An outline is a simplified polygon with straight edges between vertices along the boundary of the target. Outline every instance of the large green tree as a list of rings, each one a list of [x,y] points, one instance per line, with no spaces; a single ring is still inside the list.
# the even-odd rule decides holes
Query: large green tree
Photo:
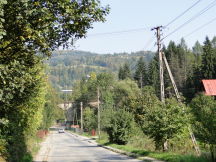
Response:
[[[216,63],[214,62],[216,57],[216,53],[214,53],[214,52],[211,41],[210,41],[208,37],[206,37],[206,39],[204,43],[203,49],[202,60],[202,67],[203,79],[212,79],[216,77],[216,76],[214,76],[216,69],[215,71],[214,66]]]
[[[88,29],[92,27],[92,23],[96,21],[105,21],[104,17],[108,12],[108,8],[101,7],[99,1],[93,0],[76,0],[72,1],[68,0],[16,0],[18,1],[10,0],[6,0],[7,3],[2,6],[3,13],[8,13],[1,16],[2,30],[6,33],[2,38],[0,43],[1,51],[0,63],[6,63],[9,61],[14,59],[23,60],[23,56],[24,57],[29,59],[27,63],[30,64],[34,61],[31,56],[37,52],[42,53],[46,55],[50,55],[52,51],[60,46],[67,47],[69,42],[73,44],[75,40],[81,38],[85,36]]]
[[[93,0],[76,0],[72,1],[68,0],[12,0],[4,0],[0,2],[0,77],[0,99],[1,105],[0,114],[0,118],[8,121],[8,127],[1,132],[6,140],[8,155],[8,160],[13,161],[20,161],[24,157],[28,150],[26,140],[33,136],[39,126],[42,119],[42,109],[44,105],[44,76],[42,68],[43,56],[50,56],[53,50],[57,49],[59,47],[68,47],[70,43],[73,45],[74,41],[85,36],[88,29],[92,27],[92,22],[105,21],[104,17],[108,12],[108,7],[102,7],[99,1]]]
[[[137,63],[136,68],[135,75],[134,73],[134,78],[138,83],[139,87],[141,87],[141,88],[147,85],[148,83],[147,69],[146,64],[143,58],[144,57],[140,57],[140,58]]]

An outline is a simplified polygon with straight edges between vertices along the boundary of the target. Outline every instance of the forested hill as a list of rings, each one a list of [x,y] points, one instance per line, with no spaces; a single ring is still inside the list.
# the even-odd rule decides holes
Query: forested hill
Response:
[[[52,58],[48,60],[49,67],[48,69],[49,77],[52,83],[55,87],[60,89],[72,87],[74,81],[79,80],[83,77],[92,72],[97,72],[95,73],[104,72],[112,72],[117,74],[118,71],[120,66],[127,62],[129,64],[132,71],[134,70],[138,59],[139,59],[142,55],[147,63],[154,57],[154,53],[150,51],[140,51],[132,53],[126,53],[104,54],[100,54],[82,51],[67,50],[61,51],[55,51]]]

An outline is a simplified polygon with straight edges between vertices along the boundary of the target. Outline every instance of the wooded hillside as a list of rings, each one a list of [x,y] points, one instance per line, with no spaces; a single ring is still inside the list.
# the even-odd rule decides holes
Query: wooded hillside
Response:
[[[132,53],[126,53],[104,54],[100,54],[81,51],[75,51],[70,50],[66,51],[55,51],[52,58],[48,61],[49,66],[48,71],[50,79],[55,88],[59,89],[72,87],[75,81],[81,79],[92,72],[97,72],[95,73],[104,72],[114,72],[116,75],[118,71],[120,66],[127,62],[130,66],[131,70],[134,71],[138,59],[142,56],[143,56],[145,61],[148,63],[153,58],[155,54],[153,52],[147,51],[140,51]]]

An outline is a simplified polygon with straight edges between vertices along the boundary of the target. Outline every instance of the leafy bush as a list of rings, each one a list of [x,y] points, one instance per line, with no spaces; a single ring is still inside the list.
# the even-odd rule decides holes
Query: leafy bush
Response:
[[[83,117],[84,115],[84,128],[89,130],[94,129],[97,127],[96,117],[94,113],[94,110],[88,107],[87,106],[84,110]]]
[[[178,133],[181,131],[183,127],[186,123],[186,118],[185,114],[182,109],[182,108],[177,101],[173,99],[168,99],[170,100],[167,100],[166,104],[156,105],[147,109],[146,108],[146,113],[144,117],[144,121],[143,131],[153,139],[154,139],[155,143],[156,149],[161,149],[162,147],[164,151],[167,151],[168,149],[167,141],[172,138]]]
[[[195,129],[194,130],[195,134],[199,141],[209,145],[209,147],[213,161],[216,161],[216,102],[213,97],[207,96],[200,94],[193,99],[191,103],[192,111],[192,112],[194,115],[193,125]]]
[[[113,114],[111,118],[110,123],[106,128],[107,132],[109,136],[109,141],[113,143],[122,144],[126,144],[129,140],[133,132],[133,129],[135,125],[134,119],[132,114],[122,109],[118,109],[120,110],[113,112]]]

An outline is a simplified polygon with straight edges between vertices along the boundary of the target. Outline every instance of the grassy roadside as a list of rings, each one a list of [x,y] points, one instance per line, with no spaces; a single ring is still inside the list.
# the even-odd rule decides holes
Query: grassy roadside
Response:
[[[22,160],[24,162],[32,162],[34,158],[37,154],[39,151],[41,147],[40,143],[41,144],[44,140],[45,142],[47,135],[42,138],[38,137],[35,135],[36,136],[31,136],[31,137],[27,139],[27,145],[29,152],[27,152],[24,156]]]
[[[180,154],[172,152],[164,152],[150,151],[142,149],[140,149],[129,144],[125,145],[121,145],[110,143],[106,134],[102,134],[100,141],[97,137],[97,139],[96,142],[102,145],[107,146],[121,150],[129,153],[129,155],[131,155],[137,158],[141,159],[146,156],[149,157],[154,158],[159,160],[163,160],[169,162],[208,162],[212,161],[203,156],[198,157],[194,155]],[[84,134],[78,134],[84,136],[91,138],[96,138],[94,137],[93,137],[87,133],[82,133]]]
[[[125,151],[132,154],[134,156],[142,159],[143,156],[146,156],[161,160],[164,160],[170,162],[207,162],[208,160],[206,158],[202,157],[197,157],[193,155],[182,155],[170,152],[158,152],[154,151],[140,150],[129,145],[121,145],[109,143],[105,143],[98,140],[96,141],[101,144],[106,146],[110,146],[110,147]]]

